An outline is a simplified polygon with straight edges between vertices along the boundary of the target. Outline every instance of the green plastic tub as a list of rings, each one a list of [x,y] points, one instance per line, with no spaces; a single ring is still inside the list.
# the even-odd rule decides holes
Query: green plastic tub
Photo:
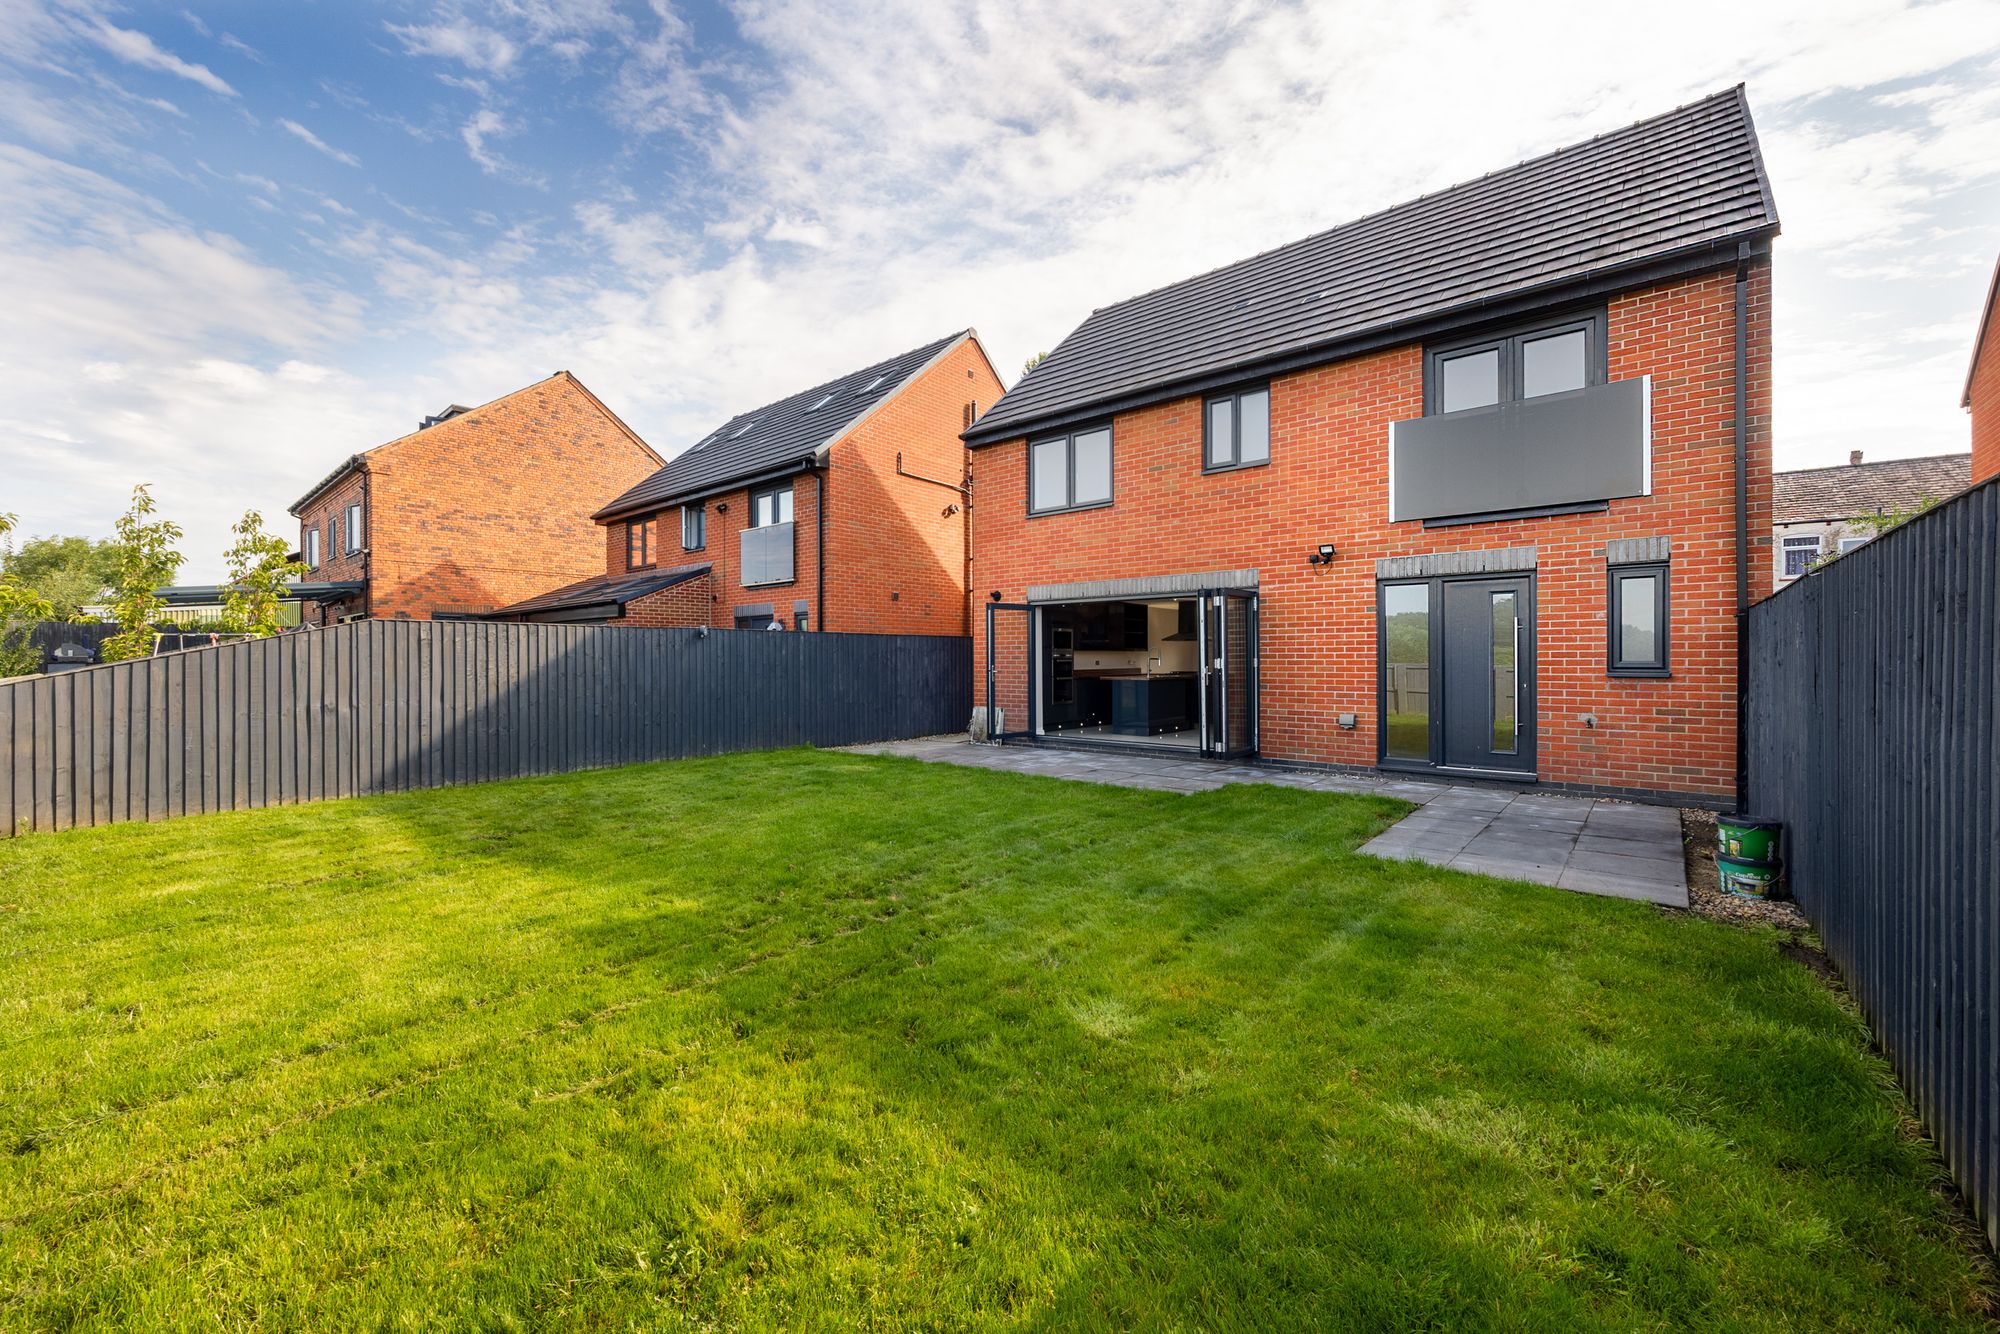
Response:
[[[1782,826],[1780,821],[1745,815],[1722,815],[1717,817],[1717,856],[1740,862],[1773,865],[1780,861],[1779,848]]]
[[[1723,856],[1716,859],[1721,889],[1725,892],[1740,897],[1755,899],[1775,898],[1782,868],[1774,863],[1744,861]]]

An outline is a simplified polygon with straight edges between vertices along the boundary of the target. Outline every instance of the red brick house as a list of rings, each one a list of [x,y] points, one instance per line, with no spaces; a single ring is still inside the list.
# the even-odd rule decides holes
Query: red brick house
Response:
[[[965,448],[958,435],[1003,389],[974,331],[966,330],[734,417],[597,511],[599,559],[592,574],[494,612],[495,619],[642,625],[959,635],[967,633],[969,531],[964,494]]]
[[[2000,264],[1996,264],[1975,338],[1973,354],[1961,403],[1971,416],[1971,479],[1974,484],[2000,475],[2000,308]]]
[[[568,371],[559,373],[474,409],[456,405],[423,420],[415,432],[349,457],[289,508],[302,527],[298,557],[309,567],[308,580],[343,585],[343,599],[305,605],[308,624],[374,617],[417,619],[480,614],[546,587],[552,577],[581,577],[601,568],[599,537],[590,513],[601,496],[631,484],[660,467],[660,457]]]
[[[1770,249],[1779,224],[1742,88],[1095,312],[967,431],[977,501],[973,585],[986,610],[974,630],[1000,737],[1148,746],[1332,765],[1486,777],[1715,805],[1736,790],[1738,611],[1770,588]]]

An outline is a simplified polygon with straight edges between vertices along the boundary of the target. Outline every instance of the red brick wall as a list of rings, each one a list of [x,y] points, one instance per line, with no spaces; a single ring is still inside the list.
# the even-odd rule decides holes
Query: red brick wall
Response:
[[[369,583],[367,611],[376,617],[427,618],[439,612],[483,612],[601,572],[600,536],[591,514],[605,500],[654,472],[660,462],[565,371],[463,415],[380,446],[367,454],[368,550],[342,573],[322,572],[326,578],[364,577]],[[343,494],[328,493],[301,514],[301,525],[319,523],[346,501]]]
[[[1026,518],[1025,441],[1016,440],[973,452],[976,490],[974,588],[1022,600],[1029,585],[1255,567],[1261,574],[1261,751],[1271,757],[1372,766],[1377,758],[1376,560],[1381,557],[1529,545],[1537,547],[1539,775],[1548,781],[1725,797],[1733,793],[1736,729],[1733,442],[1733,273],[1721,271],[1614,298],[1609,302],[1609,377],[1653,376],[1653,496],[1611,501],[1608,512],[1433,529],[1387,522],[1387,423],[1422,415],[1422,349],[1415,344],[1282,377],[1272,381],[1272,462],[1266,467],[1205,476],[1201,471],[1201,398],[1191,397],[1119,415],[1114,424],[1114,505],[1094,511]],[[1671,679],[1615,679],[1606,675],[1606,540],[1660,535],[1671,538]],[[1752,598],[1768,594],[1771,487],[1769,266],[1752,274],[1749,464]],[[1309,567],[1307,553],[1328,541],[1339,550],[1330,567]],[[975,662],[984,662],[984,616],[975,617]],[[1356,731],[1339,730],[1335,718],[1350,711],[1360,717]]]
[[[1996,312],[1984,330],[1969,388],[1972,452],[1971,469],[1974,484],[2000,474],[2000,312]]]
[[[732,628],[736,605],[773,604],[778,619],[790,628],[794,619],[793,602],[807,600],[811,619],[817,623],[817,491],[814,473],[793,476],[794,578],[785,584],[746,586],[741,582],[740,535],[750,522],[749,489],[741,489],[705,500],[705,545],[693,553],[682,548],[680,509],[674,506],[659,512],[654,565],[660,568],[707,562],[713,567],[707,583],[711,599],[708,623],[717,628]],[[645,516],[634,516],[605,524],[604,572],[628,574],[627,549],[629,525]]]
[[[841,632],[965,634],[965,518],[961,497],[949,489],[897,475],[898,451],[907,471],[954,483],[963,475],[965,456],[959,437],[968,401],[982,411],[998,399],[1002,387],[977,343],[967,338],[831,447],[826,465],[826,608],[819,607],[818,485],[812,472],[794,477],[795,578],[786,585],[744,586],[740,574],[740,536],[749,518],[749,490],[741,489],[706,500],[706,546],[697,553],[681,549],[679,508],[659,511],[654,565],[663,568],[700,561],[712,563],[710,625],[729,629],[738,605],[770,603],[785,626],[794,625],[794,602],[807,602],[811,626]],[[604,571],[626,574],[630,518],[605,525]]]
[[[647,627],[692,627],[708,623],[712,604],[712,592],[709,577],[702,576],[629,602],[626,606],[626,615],[609,623],[616,625]]]
[[[298,549],[304,556],[306,531],[315,527],[321,536],[321,563],[309,569],[305,578],[314,582],[366,581],[368,572],[366,517],[365,480],[359,469],[349,474],[315,501],[300,520]],[[366,613],[366,597],[338,604],[306,603],[301,612],[306,623],[333,623],[341,617]],[[349,541],[346,507],[357,500],[364,504],[363,549],[350,555],[345,551]],[[326,532],[329,516],[336,521],[337,539],[330,543]]]
[[[966,634],[966,516],[962,496],[947,488],[898,474],[897,457],[901,452],[904,471],[957,485],[963,478],[967,458],[960,437],[968,402],[982,412],[996,402],[1003,388],[975,339],[965,339],[833,447],[829,457],[827,628],[840,632]]]

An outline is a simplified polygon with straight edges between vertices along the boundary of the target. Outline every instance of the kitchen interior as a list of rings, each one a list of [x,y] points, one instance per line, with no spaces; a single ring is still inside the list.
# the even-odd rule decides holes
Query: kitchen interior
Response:
[[[1042,722],[1044,734],[1200,748],[1200,714],[1196,624],[1197,600],[1181,599],[1054,604],[1041,609],[1044,642],[1050,659],[1045,679]]]

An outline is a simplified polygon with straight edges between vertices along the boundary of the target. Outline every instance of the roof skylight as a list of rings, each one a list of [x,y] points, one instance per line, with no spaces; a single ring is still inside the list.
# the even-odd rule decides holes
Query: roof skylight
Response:
[[[731,434],[731,439],[740,437],[756,426],[756,418],[745,422],[745,423]]]
[[[860,394],[866,393],[876,388],[886,379],[886,372],[878,375],[866,385],[856,392]]]
[[[831,401],[833,394],[829,392],[821,397],[807,409],[808,412],[817,411]]]

